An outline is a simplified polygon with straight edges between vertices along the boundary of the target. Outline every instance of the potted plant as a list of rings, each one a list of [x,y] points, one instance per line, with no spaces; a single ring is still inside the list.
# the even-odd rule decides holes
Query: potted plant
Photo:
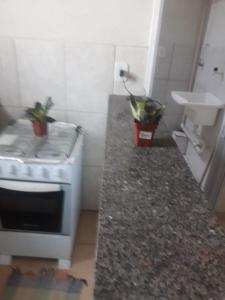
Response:
[[[163,114],[165,107],[159,102],[155,100],[151,99],[147,97],[141,97],[135,96],[130,93],[129,99],[132,113],[134,120],[134,140],[136,146],[151,146],[154,138],[155,131]]]
[[[51,107],[54,105],[51,98],[49,96],[46,101],[45,105],[41,104],[40,102],[36,102],[34,107],[32,108],[28,108],[25,113],[25,116],[32,122],[33,130],[34,134],[38,136],[43,136],[47,134],[47,123],[50,122],[54,122],[55,120],[47,115]]]

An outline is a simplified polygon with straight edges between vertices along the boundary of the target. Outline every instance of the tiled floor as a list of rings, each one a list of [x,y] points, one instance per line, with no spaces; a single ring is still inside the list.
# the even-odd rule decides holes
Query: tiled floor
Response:
[[[93,283],[94,267],[95,255],[96,243],[97,221],[97,212],[82,211],[81,214],[75,245],[72,262],[72,266],[69,273],[79,278],[85,278],[88,282],[88,286],[83,287],[80,300],[92,300]],[[42,259],[28,258],[23,258],[15,257],[13,260],[13,266],[19,267],[22,271],[31,270],[36,271],[44,267],[55,267],[57,263],[53,260]],[[0,267],[0,276],[4,276],[6,279],[10,271],[9,267]],[[4,284],[0,284],[0,295],[3,288]]]

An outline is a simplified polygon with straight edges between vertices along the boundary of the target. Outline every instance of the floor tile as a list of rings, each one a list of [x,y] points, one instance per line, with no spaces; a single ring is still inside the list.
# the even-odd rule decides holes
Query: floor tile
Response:
[[[72,262],[72,267],[70,271],[74,276],[83,278],[88,279],[92,278],[94,265],[95,257],[95,249],[94,245],[77,245],[74,250]]]
[[[97,226],[97,212],[92,212],[85,211],[81,212],[80,220],[78,228],[76,240],[76,244],[96,244]]]
[[[92,298],[94,282],[94,278],[95,256],[95,245],[76,245],[73,256],[73,264],[70,273],[77,278],[82,278],[87,280],[88,285],[83,287],[81,294],[81,298],[78,300],[91,300]]]
[[[23,272],[26,271],[32,270],[33,271],[38,271],[43,268],[56,268],[57,266],[57,261],[52,259],[45,259],[37,258],[17,257],[13,257],[13,266],[16,267],[20,268]]]
[[[92,300],[94,281],[95,256],[96,250],[97,212],[86,211],[82,211],[81,213],[77,236],[73,253],[72,260],[72,267],[68,272],[77,278],[83,278],[87,280],[89,286],[84,286],[82,290],[80,300]],[[13,257],[13,266],[20,268],[22,271],[26,271],[31,270],[35,272],[39,271],[42,268],[57,268],[57,261],[49,259],[30,258],[24,257]],[[11,267],[6,267],[0,266],[0,297],[6,281],[11,271]]]

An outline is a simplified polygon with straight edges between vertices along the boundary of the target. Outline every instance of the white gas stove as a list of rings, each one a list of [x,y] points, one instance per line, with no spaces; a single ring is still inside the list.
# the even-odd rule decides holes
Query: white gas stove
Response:
[[[55,122],[49,125],[47,136],[41,138],[34,136],[30,122],[25,120],[18,120],[16,123],[4,129],[0,136],[0,263],[10,263],[12,255],[58,258],[60,268],[68,268],[70,265],[71,256],[80,210],[80,196],[82,156],[83,136],[81,128],[71,124]]]

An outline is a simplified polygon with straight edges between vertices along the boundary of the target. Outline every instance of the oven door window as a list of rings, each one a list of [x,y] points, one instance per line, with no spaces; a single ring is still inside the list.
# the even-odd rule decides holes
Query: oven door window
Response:
[[[12,230],[57,233],[61,233],[64,192],[62,190],[58,191],[43,192],[19,191],[11,190],[4,188],[0,188],[0,210],[1,230]]]

